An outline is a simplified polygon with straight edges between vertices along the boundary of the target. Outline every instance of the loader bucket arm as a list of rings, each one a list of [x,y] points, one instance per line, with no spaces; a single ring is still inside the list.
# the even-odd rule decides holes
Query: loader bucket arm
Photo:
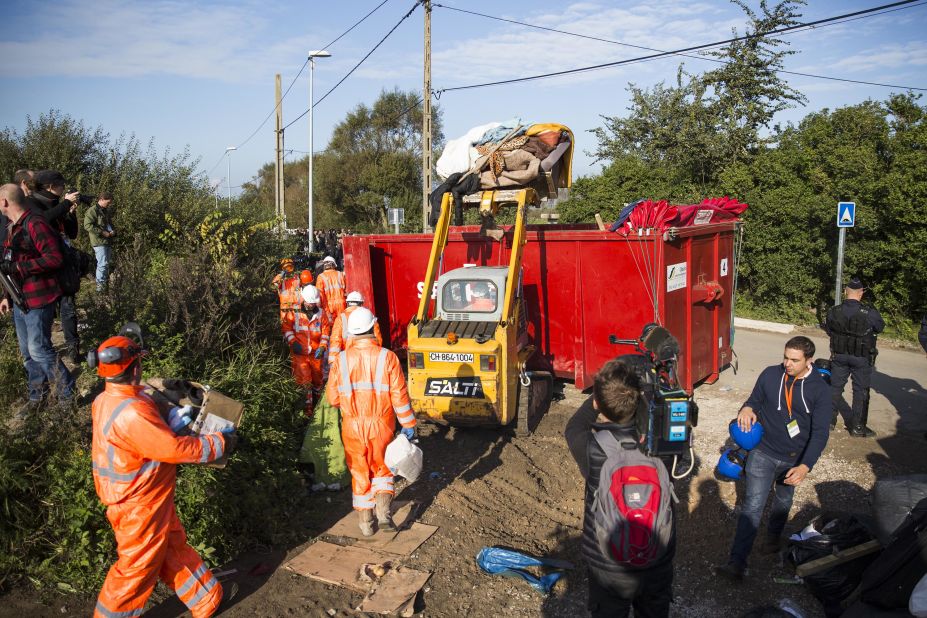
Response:
[[[511,321],[514,317],[516,297],[521,266],[521,260],[526,237],[527,205],[530,203],[534,204],[538,202],[537,194],[534,190],[529,188],[519,192],[516,205],[516,215],[510,258],[505,296],[502,315],[504,320]]]
[[[426,272],[422,294],[419,306],[414,322],[419,324],[428,318],[428,311],[440,261],[447,242],[451,212],[453,205],[453,196],[449,193],[445,193],[442,198],[440,214],[435,230],[433,241]]]

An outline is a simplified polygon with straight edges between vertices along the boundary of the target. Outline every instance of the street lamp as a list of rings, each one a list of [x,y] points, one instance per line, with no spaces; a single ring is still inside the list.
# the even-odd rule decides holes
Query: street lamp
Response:
[[[226,148],[227,164],[227,177],[228,195],[228,199],[229,211],[231,208],[231,201],[230,166],[230,153],[238,148],[234,146],[230,146]]]
[[[313,210],[313,160],[314,156],[313,129],[313,120],[314,116],[313,107],[313,78],[315,62],[314,58],[322,58],[331,57],[331,53],[323,49],[309,52],[308,59],[310,67],[309,78],[309,150],[308,173],[308,245],[310,254],[314,249]]]

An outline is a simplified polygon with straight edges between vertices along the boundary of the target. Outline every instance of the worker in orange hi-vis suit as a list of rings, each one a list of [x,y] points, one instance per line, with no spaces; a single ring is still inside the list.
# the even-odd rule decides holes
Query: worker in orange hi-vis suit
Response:
[[[332,322],[346,307],[345,293],[346,283],[344,273],[337,270],[337,262],[332,256],[328,256],[323,259],[324,270],[318,275],[315,286],[319,289],[324,301],[324,308]]]
[[[405,379],[397,356],[377,343],[373,332],[376,319],[368,309],[359,306],[348,318],[348,331],[354,338],[347,350],[340,352],[331,369],[326,392],[330,403],[340,409],[342,418],[342,438],[348,467],[352,476],[353,507],[359,513],[359,527],[365,537],[373,534],[373,510],[375,507],[379,529],[396,530],[389,511],[394,494],[393,474],[384,462],[385,450],[394,437],[396,417],[402,426],[402,431],[410,440],[414,438],[416,421],[410,402]]]
[[[182,437],[175,434],[140,385],[142,348],[139,334],[139,342],[122,335],[109,338],[101,344],[90,363],[106,381],[104,392],[97,396],[92,405],[92,457],[95,488],[100,500],[108,507],[106,513],[115,534],[118,559],[109,571],[99,595],[94,614],[96,618],[132,617],[141,615],[147,600],[159,579],[174,590],[196,618],[205,618],[217,613],[223,600],[231,600],[238,588],[234,583],[224,589],[187,541],[184,529],[176,514],[174,499],[177,464],[211,462],[232,451],[237,441],[235,432]]]
[[[287,320],[293,319],[291,315],[299,306],[301,300],[299,294],[301,286],[300,283],[302,277],[295,274],[294,261],[290,258],[285,258],[280,261],[281,270],[273,279],[272,283],[274,288],[278,295],[280,308],[280,319],[282,324]],[[311,272],[309,278],[309,283],[311,283]]]
[[[307,417],[312,418],[315,405],[319,401],[323,384],[323,367],[331,333],[331,324],[321,306],[321,300],[317,287],[307,284],[301,291],[302,308],[291,313],[293,318],[284,323],[284,336],[291,349],[291,365],[294,378],[297,384],[306,390],[305,413]]]
[[[332,326],[332,332],[329,351],[329,363],[333,363],[336,355],[346,348],[346,345],[352,338],[348,331],[347,327],[348,317],[356,308],[364,305],[364,299],[360,292],[353,291],[347,295],[347,307],[335,320]],[[382,336],[378,323],[375,323],[373,333],[378,344],[382,346]]]

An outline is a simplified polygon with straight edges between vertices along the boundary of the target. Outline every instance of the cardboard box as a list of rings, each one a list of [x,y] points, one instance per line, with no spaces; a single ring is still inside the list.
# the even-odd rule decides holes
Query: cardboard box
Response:
[[[205,385],[193,381],[167,380],[159,378],[152,378],[145,381],[146,393],[150,395],[165,418],[172,407],[188,405],[199,411],[188,429],[192,435],[218,432],[229,425],[233,425],[236,429],[240,426],[244,410],[243,404]],[[210,467],[224,468],[228,460],[228,456],[224,456],[206,465]]]

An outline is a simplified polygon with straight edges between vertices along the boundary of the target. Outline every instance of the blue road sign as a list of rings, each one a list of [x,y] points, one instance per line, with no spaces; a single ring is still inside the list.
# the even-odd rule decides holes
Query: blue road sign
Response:
[[[839,202],[837,208],[837,228],[855,227],[855,202]]]

